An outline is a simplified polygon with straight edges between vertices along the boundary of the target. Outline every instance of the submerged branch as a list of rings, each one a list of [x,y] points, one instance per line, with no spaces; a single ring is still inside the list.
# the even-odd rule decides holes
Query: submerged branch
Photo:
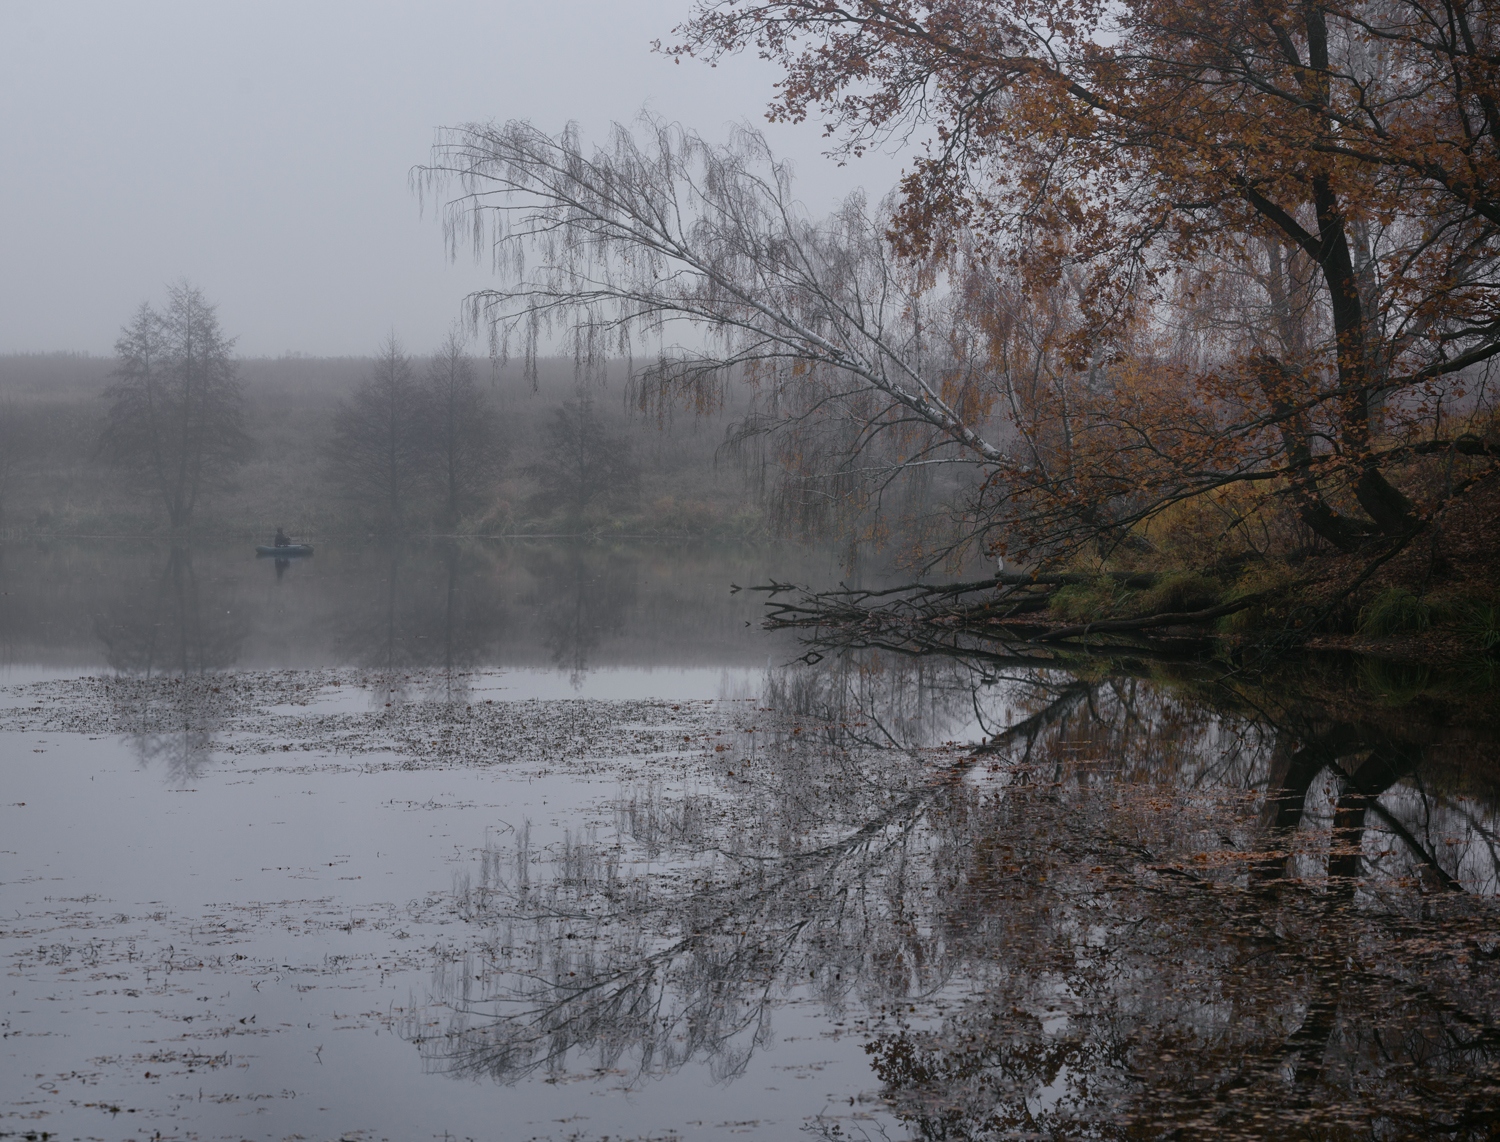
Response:
[[[1140,589],[1157,585],[1163,578],[1161,573],[1116,571],[1099,574],[1003,572],[985,580],[944,584],[910,584],[875,590],[845,587],[823,592],[805,592],[795,601],[774,601],[774,595],[787,589],[784,583],[761,589],[773,594],[764,624],[768,628],[835,628],[869,637],[928,640],[936,630],[1025,643],[1060,643],[1097,634],[1126,634],[1205,625],[1261,602],[1270,592],[1252,593],[1221,604],[1194,610],[1174,610],[1127,617],[1103,617],[1082,623],[1052,624],[1040,613],[1049,609],[1059,588],[1104,580],[1121,588]]]

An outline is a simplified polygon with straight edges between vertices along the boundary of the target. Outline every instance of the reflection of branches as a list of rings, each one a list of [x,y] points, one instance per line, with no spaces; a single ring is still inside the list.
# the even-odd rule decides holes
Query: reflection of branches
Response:
[[[866,877],[872,839],[868,832],[845,845],[825,847],[768,876],[749,875],[750,884],[704,891],[690,902],[686,914],[625,892],[617,911],[594,917],[585,884],[563,880],[541,893],[497,893],[506,905],[490,917],[526,927],[533,951],[525,962],[504,964],[509,984],[500,996],[450,998],[455,1014],[441,1036],[422,1040],[429,1057],[461,1072],[511,1081],[537,1069],[560,1067],[572,1052],[589,1050],[601,1068],[613,1068],[628,1050],[643,1071],[673,1069],[694,1056],[711,1058],[720,1079],[739,1072],[768,1025],[768,1003],[783,980],[817,975],[800,937],[811,921],[801,913],[837,913],[839,897]],[[655,942],[647,933],[669,923],[679,930],[674,938]],[[590,916],[582,925],[561,930],[559,915]],[[823,965],[827,976],[841,978],[843,973]]]
[[[367,595],[353,598],[339,618],[335,644],[341,656],[383,674],[382,691],[388,695],[404,694],[407,670],[426,667],[442,693],[436,696],[455,704],[466,700],[466,672],[486,657],[508,622],[502,599],[493,586],[494,560],[483,546],[444,541],[427,548],[392,547],[385,574]]]
[[[1467,1124],[1500,1094],[1499,984],[1477,965],[1472,945],[1493,948],[1493,909],[1471,895],[1414,896],[1412,859],[1367,864],[1361,893],[1346,879],[1264,881],[1265,845],[1309,843],[1277,810],[1313,719],[1272,723],[1249,702],[1208,704],[1192,677],[1171,685],[1132,676],[1084,680],[1055,671],[999,674],[969,663],[864,654],[774,673],[763,694],[775,713],[725,752],[724,777],[744,797],[639,789],[620,805],[615,838],[575,837],[540,855],[526,838],[486,854],[477,886],[462,886],[459,909],[485,935],[468,960],[438,981],[450,1018],[408,1027],[433,1067],[505,1081],[590,1060],[594,1066],[660,1072],[703,1057],[721,1078],[739,1074],[768,1033],[776,1004],[806,993],[836,1011],[859,1005],[872,1029],[869,1049],[892,1113],[920,1137],[997,1138],[1026,1133],[1127,1137],[1143,1123],[1154,1133],[1366,1132],[1379,1116],[1397,1137],[1426,1120]],[[1333,721],[1325,709],[1317,750],[1305,753],[1303,796],[1338,758],[1365,758],[1338,792],[1397,818],[1414,776],[1438,785],[1447,780],[1417,746],[1382,753],[1372,728]],[[1007,728],[974,747],[938,746],[976,711]],[[899,1014],[942,996],[941,1020],[923,1030]],[[1339,852],[1367,852],[1370,841],[1346,821]]]
[[[160,570],[146,584],[129,584],[108,602],[94,622],[97,637],[105,644],[107,662],[121,674],[147,679],[178,677],[178,685],[131,692],[134,706],[121,712],[134,728],[129,739],[143,765],[162,761],[172,776],[181,781],[192,780],[211,758],[223,707],[218,686],[186,683],[187,678],[208,676],[233,666],[249,629],[249,609],[232,595],[205,601],[188,549],[173,546]]]
[[[832,765],[828,771],[791,776],[777,793],[789,812],[781,830],[794,826],[799,842],[760,852],[761,831],[714,839],[722,860],[716,869],[703,872],[687,901],[658,897],[621,877],[618,860],[591,843],[566,842],[556,856],[557,879],[540,890],[520,874],[508,885],[499,876],[506,864],[524,870],[531,864],[524,838],[511,861],[494,851],[482,863],[481,886],[463,891],[466,915],[506,923],[505,992],[477,998],[467,990],[449,1000],[455,1013],[440,1037],[411,1033],[448,1066],[509,1081],[541,1068],[559,1067],[575,1050],[595,1049],[601,1067],[611,1068],[629,1050],[642,1070],[670,1069],[697,1055],[712,1058],[721,1078],[738,1072],[769,1024],[769,1003],[787,982],[813,980],[832,1002],[861,976],[861,961],[873,957],[889,966],[928,959],[911,932],[898,923],[883,946],[866,945],[881,883],[894,891],[914,859],[919,829],[932,799],[946,797],[955,772],[945,769],[900,791],[867,769],[857,784]],[[626,834],[648,854],[702,850],[716,817],[693,799],[669,808],[656,792],[632,799],[621,818]],[[863,823],[849,830],[830,829],[826,813],[820,836],[799,828],[833,785],[851,791],[865,808]],[[1079,700],[1088,687],[1078,684],[990,744],[994,748],[1035,735]],[[516,925],[529,926],[531,955],[524,966],[514,962]],[[919,972],[900,987],[925,991],[941,984]],[[798,735],[787,734],[783,746],[802,762]],[[900,912],[900,891],[885,897],[894,914]],[[644,933],[677,931],[653,944]],[[582,921],[582,930],[562,925],[565,920]]]
[[[542,619],[544,640],[558,669],[567,669],[576,689],[587,673],[590,657],[606,636],[621,631],[625,615],[636,601],[636,562],[620,551],[575,543],[563,549],[546,549],[535,554],[532,569],[541,588],[536,601]]]
[[[128,583],[106,603],[95,621],[95,633],[105,646],[107,663],[121,673],[150,677],[160,674],[197,675],[230,667],[238,657],[250,625],[247,607],[234,596],[215,596],[211,604],[206,603],[188,549],[172,547],[163,566],[145,583]]]

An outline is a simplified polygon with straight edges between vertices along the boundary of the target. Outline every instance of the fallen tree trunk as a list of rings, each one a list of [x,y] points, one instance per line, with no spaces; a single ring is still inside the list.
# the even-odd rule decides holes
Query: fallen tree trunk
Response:
[[[1261,593],[1244,597],[1225,604],[1193,612],[1164,613],[1127,619],[1106,619],[1054,629],[1036,637],[1033,641],[1050,642],[1076,637],[1084,637],[1093,633],[1132,632],[1166,627],[1200,625],[1247,608],[1265,596]]]
[[[1264,591],[1201,610],[1165,612],[1054,626],[1039,615],[1048,609],[1057,588],[1107,578],[1127,588],[1149,587],[1161,580],[1161,573],[1107,572],[1097,576],[1078,573],[1030,574],[1013,572],[978,581],[944,584],[911,584],[876,590],[844,587],[831,591],[803,594],[795,601],[769,601],[765,626],[770,629],[823,627],[872,633],[942,629],[991,639],[1001,637],[1034,644],[1053,644],[1098,634],[1134,635],[1177,627],[1202,626],[1249,607],[1266,597]],[[776,595],[789,590],[786,584],[752,588]]]
[[[1126,588],[1138,589],[1153,586],[1161,576],[1153,572],[1055,573],[1002,572],[993,577],[980,580],[943,584],[913,583],[879,589],[852,588],[841,585],[837,590],[803,593],[798,603],[768,601],[772,613],[767,620],[778,625],[804,625],[811,620],[850,621],[884,613],[930,618],[958,613],[973,617],[982,612],[1000,610],[1002,602],[1011,613],[1027,613],[1044,607],[1052,592],[1030,593],[1029,588],[1054,588],[1107,578]],[[986,598],[976,611],[955,602],[963,596],[1002,588],[1010,589],[998,598]],[[797,588],[774,580],[771,584],[747,588],[774,597]],[[879,600],[880,608],[869,606]]]

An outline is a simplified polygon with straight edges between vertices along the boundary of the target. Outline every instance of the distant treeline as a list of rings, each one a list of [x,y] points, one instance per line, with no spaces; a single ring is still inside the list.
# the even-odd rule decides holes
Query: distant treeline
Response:
[[[449,344],[444,354],[406,356],[393,344],[369,358],[286,357],[232,361],[242,405],[234,432],[213,444],[233,459],[222,481],[209,481],[175,528],[204,534],[267,535],[279,526],[295,537],[399,531],[446,534],[641,534],[747,536],[759,533],[763,520],[749,471],[721,448],[739,411],[732,406],[705,416],[685,414],[665,423],[633,413],[627,404],[624,373],[581,383],[571,360],[543,360],[534,385],[517,366],[501,366]],[[118,358],[71,354],[0,356],[0,532],[10,535],[103,535],[167,533],[175,522],[142,457],[151,447],[123,388],[141,383]],[[401,430],[401,440],[380,440],[383,395],[387,426]]]

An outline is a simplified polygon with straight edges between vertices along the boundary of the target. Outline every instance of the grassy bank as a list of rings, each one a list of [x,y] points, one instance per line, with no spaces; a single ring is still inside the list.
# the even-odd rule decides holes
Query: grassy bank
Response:
[[[541,457],[545,425],[555,409],[578,394],[571,361],[545,362],[535,391],[517,367],[493,369],[481,361],[485,396],[503,428],[504,463],[497,478],[455,528],[428,500],[415,496],[402,523],[406,532],[494,535],[594,534],[756,538],[763,534],[763,515],[737,463],[719,448],[737,411],[732,407],[704,417],[684,416],[664,425],[632,415],[619,380],[592,390],[595,408],[607,431],[627,448],[639,470],[638,489],[604,507],[571,512],[541,501],[539,484],[528,472]],[[94,535],[164,535],[169,531],[164,511],[149,495],[126,485],[95,453],[114,359],[59,354],[0,358],[0,534],[10,538]],[[240,362],[254,454],[225,487],[213,491],[202,503],[189,530],[198,537],[265,537],[279,525],[300,537],[369,534],[373,518],[364,505],[338,495],[326,458],[337,408],[370,369],[366,359],[284,357]]]

